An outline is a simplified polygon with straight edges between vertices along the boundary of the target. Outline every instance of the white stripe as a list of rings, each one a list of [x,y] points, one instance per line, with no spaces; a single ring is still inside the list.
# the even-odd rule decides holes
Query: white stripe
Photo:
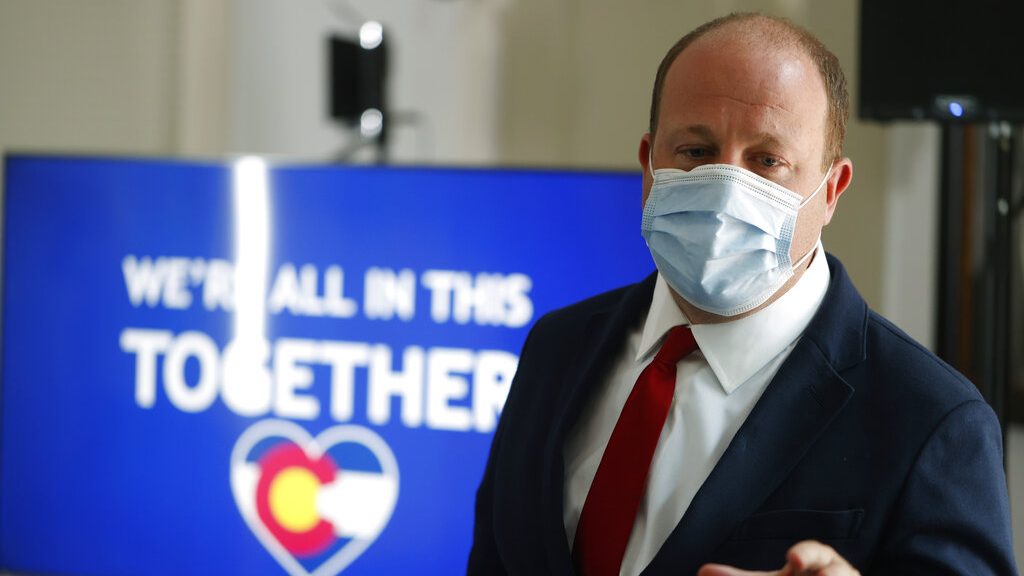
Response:
[[[321,517],[333,525],[336,535],[343,538],[362,537],[372,537],[378,534],[390,518],[398,488],[394,480],[378,473],[340,471],[335,482],[323,486],[317,494],[317,510]]]
[[[243,516],[247,518],[256,518],[256,491],[259,481],[260,469],[257,464],[247,462],[234,465],[231,475],[232,492],[241,497],[236,497],[236,502]]]

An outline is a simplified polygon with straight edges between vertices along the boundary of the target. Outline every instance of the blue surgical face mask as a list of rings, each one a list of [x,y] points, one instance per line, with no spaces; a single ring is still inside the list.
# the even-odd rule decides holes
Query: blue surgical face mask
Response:
[[[814,252],[813,248],[795,263],[791,262],[790,252],[798,213],[823,187],[831,171],[827,171],[819,186],[806,198],[752,172],[733,165],[715,164],[699,166],[689,171],[674,169],[652,170],[653,184],[643,211],[642,232],[658,269],[669,285],[689,303],[707,312],[726,317],[738,315],[758,307],[770,298]]]

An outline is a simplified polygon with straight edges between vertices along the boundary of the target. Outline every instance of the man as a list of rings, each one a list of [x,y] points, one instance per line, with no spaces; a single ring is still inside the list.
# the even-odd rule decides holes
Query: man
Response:
[[[998,422],[972,384],[865,306],[837,260],[825,256],[818,239],[852,177],[852,162],[841,154],[849,103],[843,75],[834,56],[815,37],[787,22],[754,14],[736,14],[705,24],[679,41],[664,58],[655,83],[650,128],[639,147],[645,207],[642,229],[659,271],[647,280],[552,313],[539,320],[527,339],[477,497],[475,536],[467,570],[473,574],[698,574],[702,576],[846,574],[1015,575]]]

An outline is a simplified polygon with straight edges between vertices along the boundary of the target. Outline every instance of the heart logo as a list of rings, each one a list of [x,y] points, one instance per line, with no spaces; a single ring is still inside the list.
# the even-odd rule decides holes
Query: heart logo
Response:
[[[392,516],[399,495],[399,476],[397,462],[387,443],[373,431],[357,425],[340,425],[325,430],[315,437],[293,422],[270,419],[254,423],[239,438],[232,451],[230,465],[230,482],[235,501],[244,520],[262,544],[290,576],[332,576],[344,570],[375,541]]]

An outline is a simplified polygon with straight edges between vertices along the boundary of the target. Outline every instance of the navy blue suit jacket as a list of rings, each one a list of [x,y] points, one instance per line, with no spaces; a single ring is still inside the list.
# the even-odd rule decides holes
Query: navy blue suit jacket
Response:
[[[1015,575],[1000,428],[992,411],[970,382],[865,305],[838,261],[830,256],[831,281],[821,308],[644,574],[692,575],[706,562],[719,562],[749,569],[772,570],[782,567],[787,549],[802,539],[816,539],[832,546],[865,575]],[[563,523],[563,446],[585,403],[624,344],[625,333],[641,320],[652,299],[654,275],[643,282],[601,295],[542,317],[528,336],[477,495],[475,533],[467,571],[471,574],[573,575],[574,571]]]

